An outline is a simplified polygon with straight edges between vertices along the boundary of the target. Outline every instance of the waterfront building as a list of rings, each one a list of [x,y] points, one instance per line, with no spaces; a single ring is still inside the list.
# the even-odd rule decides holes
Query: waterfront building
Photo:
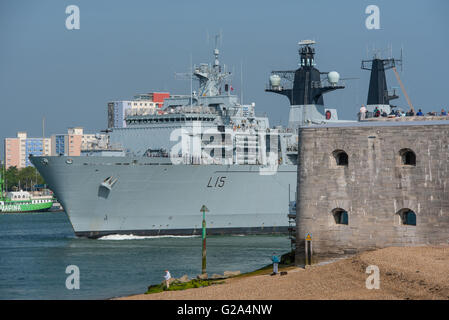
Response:
[[[66,134],[56,134],[51,136],[52,144],[52,150],[51,154],[55,155],[80,156],[83,150],[93,150],[105,148],[107,146],[108,138],[107,134],[85,134],[83,127],[75,127],[69,128]]]
[[[60,155],[79,156],[81,152],[81,145],[83,132],[83,128],[79,127],[72,128],[68,128],[67,134],[56,134],[51,136],[52,144],[52,155]]]
[[[26,132],[18,132],[16,138],[5,138],[4,143],[5,165],[7,169],[12,166],[16,166],[18,168],[23,168],[32,165],[29,160],[30,155],[51,155],[51,138],[34,138],[28,137]]]

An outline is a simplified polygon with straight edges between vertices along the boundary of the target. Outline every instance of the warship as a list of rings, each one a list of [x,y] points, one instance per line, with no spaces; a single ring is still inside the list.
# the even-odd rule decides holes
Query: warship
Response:
[[[189,76],[198,81],[198,89],[187,95],[172,95],[164,100],[163,109],[153,113],[128,110],[125,118],[126,126],[108,128],[109,146],[102,150],[84,153],[80,156],[29,156],[32,162],[64,208],[77,236],[96,238],[111,234],[156,235],[190,235],[201,234],[202,222],[201,208],[204,204],[209,210],[206,217],[208,234],[287,234],[289,206],[296,193],[298,145],[297,130],[299,126],[339,122],[336,109],[326,108],[322,96],[328,92],[343,88],[337,72],[321,72],[315,68],[315,42],[310,40],[299,41],[300,64],[298,70],[272,71],[265,91],[287,96],[290,102],[288,127],[270,127],[268,117],[256,115],[254,103],[244,105],[232,91],[229,80],[231,75],[219,62],[219,50],[215,47],[213,63],[194,66]]]

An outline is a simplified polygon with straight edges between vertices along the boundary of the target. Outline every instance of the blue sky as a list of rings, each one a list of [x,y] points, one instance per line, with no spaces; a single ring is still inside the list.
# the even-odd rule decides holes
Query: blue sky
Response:
[[[399,57],[401,45],[404,49],[404,67],[401,77],[414,106],[429,111],[449,108],[448,88],[449,53],[449,2],[444,0],[420,1],[331,1],[325,0],[303,1],[152,1],[2,0],[0,6],[0,139],[15,136],[17,131],[26,131],[32,136],[42,136],[42,117],[46,118],[46,135],[65,132],[68,126],[81,126],[91,133],[105,128],[107,123],[107,100],[130,99],[134,94],[161,90],[179,94],[189,94],[190,81],[175,80],[174,73],[188,71],[191,55],[194,63],[211,62],[214,43],[212,36],[222,30],[221,62],[234,69],[233,86],[237,95],[242,91],[240,69],[243,64],[243,94],[245,103],[255,102],[257,113],[267,113],[272,125],[286,123],[288,116],[288,100],[284,97],[264,92],[270,71],[274,69],[296,69],[298,61],[297,44],[300,39],[316,39],[317,45],[316,66],[322,71],[336,70],[344,77],[355,77],[360,79],[345,82],[348,88],[325,95],[325,104],[339,109],[340,118],[354,118],[360,104],[366,102],[369,72],[360,69],[361,59],[367,59],[367,48],[385,49],[392,45],[394,57]],[[368,30],[365,26],[365,8],[372,3],[380,8],[380,30]],[[67,30],[65,7],[76,4],[80,9],[80,30]],[[390,70],[387,75],[390,88],[399,86]],[[395,104],[408,107],[402,94]]]

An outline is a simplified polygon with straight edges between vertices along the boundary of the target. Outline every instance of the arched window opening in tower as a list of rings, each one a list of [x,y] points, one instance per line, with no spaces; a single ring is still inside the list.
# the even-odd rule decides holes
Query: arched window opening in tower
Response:
[[[335,220],[335,223],[338,224],[348,225],[349,219],[347,211],[341,208],[337,208],[332,210],[332,213]]]
[[[405,148],[407,149],[401,149],[399,152],[401,159],[402,166],[403,165],[412,166],[416,166],[416,155],[411,149]]]
[[[336,163],[337,166],[348,166],[348,155],[345,151],[341,150],[335,150],[333,153]]]
[[[405,208],[400,210],[396,213],[399,215],[400,219],[402,225],[405,225],[416,226],[416,214],[411,210],[407,208]]]

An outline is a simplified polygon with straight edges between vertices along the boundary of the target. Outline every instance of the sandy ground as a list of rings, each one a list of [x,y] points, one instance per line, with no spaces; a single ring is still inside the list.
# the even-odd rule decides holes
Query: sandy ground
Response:
[[[126,297],[119,299],[146,300],[158,300],[162,299],[175,300],[191,299],[195,300],[214,299],[212,300],[261,299],[285,300],[290,299],[298,300],[303,299],[444,299],[449,300],[449,247],[410,247],[404,248],[392,247],[374,251],[366,252],[353,257],[322,265],[316,265],[305,268],[296,268],[288,269],[288,274],[283,276],[272,276],[268,274],[227,279],[226,283],[209,287],[145,295],[143,294]],[[365,273],[368,265],[378,265],[380,272],[380,289],[366,289],[366,280],[369,274]]]

